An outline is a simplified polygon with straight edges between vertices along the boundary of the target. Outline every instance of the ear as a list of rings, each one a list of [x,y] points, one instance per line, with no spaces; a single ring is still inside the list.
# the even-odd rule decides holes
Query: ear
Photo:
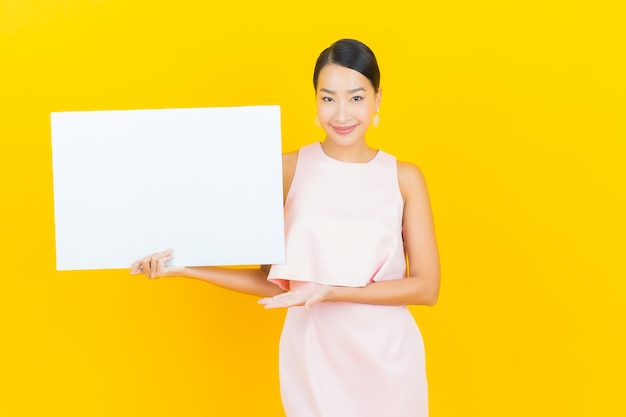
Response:
[[[382,88],[379,87],[378,92],[377,90],[375,99],[376,109],[379,109],[381,104],[382,98]]]

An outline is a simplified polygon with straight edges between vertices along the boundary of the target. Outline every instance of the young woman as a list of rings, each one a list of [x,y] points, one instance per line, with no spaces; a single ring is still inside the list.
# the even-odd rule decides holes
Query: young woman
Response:
[[[367,145],[365,135],[371,124],[377,125],[382,94],[378,64],[372,51],[360,41],[344,39],[336,42],[322,52],[317,60],[313,78],[317,103],[317,122],[327,134],[324,141],[310,144],[283,156],[283,176],[285,195],[285,264],[238,270],[216,267],[180,267],[166,264],[173,256],[169,250],[145,257],[131,265],[131,274],[144,274],[150,278],[178,276],[200,279],[229,289],[263,297],[259,302],[267,308],[289,308],[280,340],[280,383],[283,403],[287,417],[423,417],[428,415],[427,390],[422,337],[406,305],[434,305],[438,297],[440,281],[439,259],[428,192],[423,175],[417,167]]]

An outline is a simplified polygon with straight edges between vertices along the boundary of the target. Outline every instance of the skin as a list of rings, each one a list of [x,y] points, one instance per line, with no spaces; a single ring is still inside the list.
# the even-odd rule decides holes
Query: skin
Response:
[[[319,302],[348,302],[387,305],[434,305],[438,299],[440,284],[440,266],[432,213],[425,179],[420,169],[412,163],[398,161],[398,181],[404,204],[402,232],[410,269],[409,276],[387,281],[375,282],[362,287],[343,287],[319,285],[292,292],[286,292],[267,280],[269,266],[252,269],[238,269],[215,267],[183,267],[166,264],[172,257],[172,251],[168,250],[147,256],[133,263],[129,271],[132,275],[145,274],[148,278],[183,277],[198,279],[235,291],[263,297],[259,302],[267,308],[285,308],[295,306],[310,307]],[[378,152],[367,145],[365,135],[371,124],[372,118],[381,105],[382,90],[376,91],[369,80],[357,71],[330,63],[320,71],[316,96],[319,123],[327,135],[321,147],[328,156],[344,162],[361,163],[371,160]],[[283,154],[283,189],[286,197],[294,175],[298,155],[297,151]]]

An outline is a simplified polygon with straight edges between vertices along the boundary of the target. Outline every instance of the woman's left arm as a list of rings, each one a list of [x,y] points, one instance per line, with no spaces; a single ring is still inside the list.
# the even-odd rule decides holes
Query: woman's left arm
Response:
[[[364,287],[341,287],[321,285],[310,287],[306,291],[285,293],[272,298],[259,301],[268,308],[287,307],[301,305],[308,307],[319,302],[338,302],[336,301],[386,305],[434,305],[438,299],[440,284],[440,267],[432,211],[426,183],[423,173],[417,166],[404,162],[398,162],[398,172],[400,189],[404,200],[403,223],[403,238],[409,266],[409,277],[371,283]]]

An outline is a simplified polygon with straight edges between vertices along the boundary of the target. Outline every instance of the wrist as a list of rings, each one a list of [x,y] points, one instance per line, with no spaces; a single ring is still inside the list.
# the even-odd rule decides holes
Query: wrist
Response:
[[[168,277],[187,277],[189,276],[189,272],[188,267],[182,266],[173,266],[175,265],[168,267],[168,269],[165,276]]]
[[[337,302],[342,301],[342,293],[344,289],[345,291],[345,287],[333,286],[329,286],[328,289],[325,299],[325,301],[330,302]]]

